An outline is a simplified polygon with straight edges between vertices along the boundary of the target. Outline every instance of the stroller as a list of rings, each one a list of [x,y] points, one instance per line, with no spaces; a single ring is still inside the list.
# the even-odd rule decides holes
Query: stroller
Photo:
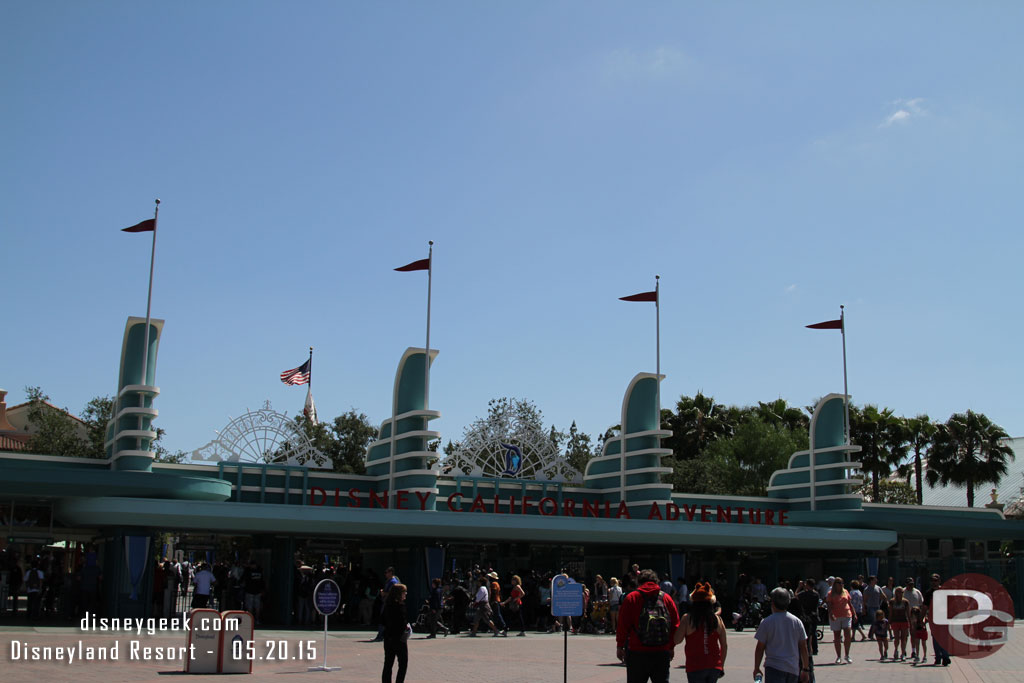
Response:
[[[756,600],[750,598],[742,600],[738,606],[739,612],[733,613],[733,624],[735,631],[742,632],[744,628],[756,628],[762,620],[762,605]]]
[[[430,633],[431,627],[430,618],[431,620],[432,612],[429,605],[429,601],[425,601],[418,612],[415,620],[412,625],[413,632],[418,633]]]
[[[590,633],[605,633],[609,632],[609,603],[605,600],[593,602],[589,622],[589,624],[592,630],[586,631]]]

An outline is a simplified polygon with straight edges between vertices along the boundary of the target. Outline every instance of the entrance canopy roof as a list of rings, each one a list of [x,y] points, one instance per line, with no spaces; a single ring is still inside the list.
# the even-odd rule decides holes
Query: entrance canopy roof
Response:
[[[400,537],[433,538],[439,540],[473,540],[599,544],[603,543],[676,546],[830,550],[835,549],[882,550],[897,542],[896,531],[877,529],[859,529],[801,526],[777,526],[611,519],[577,518],[531,515],[486,515],[455,512],[275,505],[192,501],[185,505],[178,501],[129,498],[80,498],[61,500],[54,509],[59,517],[101,527],[121,526],[131,519],[131,525],[237,533],[304,534],[353,538]]]

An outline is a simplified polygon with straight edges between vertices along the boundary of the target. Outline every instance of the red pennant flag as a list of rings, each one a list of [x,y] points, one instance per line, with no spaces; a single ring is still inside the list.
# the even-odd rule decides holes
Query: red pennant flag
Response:
[[[415,261],[404,266],[393,269],[400,272],[407,272],[425,270],[429,270],[430,266],[430,258]]]
[[[141,232],[154,231],[156,226],[156,222],[155,218],[150,218],[132,226],[122,229],[123,232],[136,233]]]
[[[624,297],[620,297],[620,300],[634,302],[657,302],[657,291],[651,291],[636,294]]]
[[[843,326],[843,319],[837,319],[835,320],[826,321],[814,324],[808,325],[805,327],[812,329],[838,329],[842,330]]]

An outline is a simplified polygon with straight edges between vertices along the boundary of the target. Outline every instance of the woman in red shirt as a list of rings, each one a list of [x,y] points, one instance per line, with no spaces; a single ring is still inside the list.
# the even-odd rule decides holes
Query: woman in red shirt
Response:
[[[677,645],[685,640],[685,665],[688,683],[715,683],[723,674],[727,650],[726,629],[721,618],[716,612],[715,595],[709,583],[698,583],[690,595],[691,605],[688,613],[682,617],[679,627],[675,633],[674,640]]]
[[[850,650],[852,639],[852,621],[854,614],[850,593],[844,589],[842,578],[836,577],[826,598],[828,609],[831,629],[834,635],[834,646],[836,654],[836,664],[846,663],[851,665]],[[841,657],[841,645],[840,640],[841,634],[845,648],[845,658]]]

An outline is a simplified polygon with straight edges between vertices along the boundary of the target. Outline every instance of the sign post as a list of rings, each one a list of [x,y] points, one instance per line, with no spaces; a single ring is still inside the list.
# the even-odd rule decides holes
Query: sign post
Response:
[[[307,671],[338,671],[341,667],[327,667],[327,660],[328,617],[337,611],[341,603],[341,596],[339,586],[332,579],[324,579],[317,584],[313,592],[313,600],[316,610],[324,616],[324,656],[323,665],[315,667],[309,667]]]
[[[553,617],[574,616],[582,616],[584,611],[583,590],[583,585],[575,582],[563,574],[556,576],[552,579],[551,594],[551,613]],[[568,630],[567,625],[563,623],[563,635],[564,639],[563,654],[563,682],[567,683],[567,656]]]

